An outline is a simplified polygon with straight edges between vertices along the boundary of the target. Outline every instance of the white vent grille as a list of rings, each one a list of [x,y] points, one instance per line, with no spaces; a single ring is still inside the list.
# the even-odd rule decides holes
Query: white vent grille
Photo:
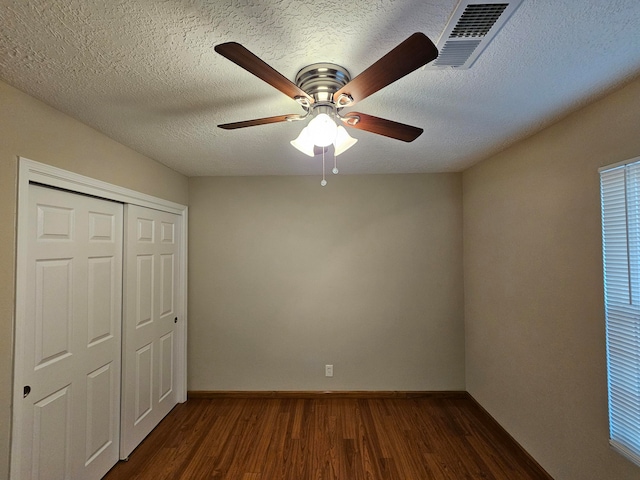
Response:
[[[490,30],[497,21],[508,5],[506,2],[499,4],[488,4],[468,5],[465,9],[460,18],[454,27],[449,38],[470,37],[485,37]]]
[[[443,34],[436,45],[439,51],[439,57],[426,68],[435,69],[448,68],[465,69],[471,66],[520,4],[523,0],[512,0],[508,2],[492,2],[473,0],[461,0],[447,25]]]
[[[481,42],[481,40],[464,40],[466,41],[451,42],[447,42],[442,48],[439,53],[436,66],[454,66],[459,67],[465,64]]]

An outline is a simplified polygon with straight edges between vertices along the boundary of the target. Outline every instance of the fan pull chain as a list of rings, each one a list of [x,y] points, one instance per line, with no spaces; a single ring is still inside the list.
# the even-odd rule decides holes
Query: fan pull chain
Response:
[[[339,172],[337,166],[337,156],[335,154],[335,147],[334,149],[334,167],[332,171],[333,174],[338,174]]]
[[[323,166],[323,178],[321,182],[321,186],[326,186],[327,182],[325,178],[325,149],[323,148],[322,160]]]

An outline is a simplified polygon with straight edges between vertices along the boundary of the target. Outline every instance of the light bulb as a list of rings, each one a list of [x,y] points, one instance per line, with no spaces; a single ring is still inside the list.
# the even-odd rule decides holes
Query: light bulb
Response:
[[[324,113],[320,113],[312,119],[308,126],[309,132],[312,140],[314,144],[321,147],[325,147],[333,143],[336,137],[337,127],[335,123],[330,116]]]

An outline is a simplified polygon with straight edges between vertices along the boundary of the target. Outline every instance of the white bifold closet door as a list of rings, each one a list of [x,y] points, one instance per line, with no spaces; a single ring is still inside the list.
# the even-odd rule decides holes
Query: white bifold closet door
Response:
[[[124,308],[123,353],[123,382],[121,424],[122,430],[120,456],[125,459],[132,451],[171,410],[177,403],[176,374],[176,340],[177,324],[181,321],[177,298],[179,283],[179,275],[181,216],[174,214],[132,205],[125,205],[125,258],[124,287],[126,294]]]
[[[18,404],[20,424],[15,428],[20,454],[15,478],[44,479],[99,479],[117,462],[119,453],[121,362],[123,204],[31,185],[29,189],[29,199],[25,318],[22,353],[19,359],[23,382],[23,397]]]

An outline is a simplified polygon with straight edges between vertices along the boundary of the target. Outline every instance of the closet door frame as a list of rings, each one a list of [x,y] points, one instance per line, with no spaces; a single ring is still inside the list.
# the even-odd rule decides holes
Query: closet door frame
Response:
[[[20,457],[20,447],[22,439],[22,433],[16,420],[21,415],[22,385],[22,359],[25,355],[22,350],[23,328],[25,321],[24,305],[26,293],[27,254],[26,248],[29,189],[29,184],[34,183],[63,189],[77,193],[91,195],[103,199],[141,206],[176,214],[182,216],[181,229],[178,233],[181,242],[179,279],[181,287],[176,300],[182,315],[176,334],[176,355],[177,359],[176,384],[178,403],[187,401],[187,293],[187,247],[188,207],[172,202],[35,161],[19,156],[17,219],[16,286],[14,321],[14,376],[12,410],[11,472],[16,471]]]

